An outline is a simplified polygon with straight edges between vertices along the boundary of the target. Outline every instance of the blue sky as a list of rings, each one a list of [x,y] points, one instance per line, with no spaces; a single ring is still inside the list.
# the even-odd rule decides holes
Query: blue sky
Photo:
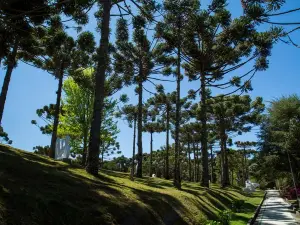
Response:
[[[57,86],[57,81],[49,74],[43,71],[29,66],[21,62],[13,72],[5,107],[4,116],[2,122],[3,127],[13,141],[14,147],[30,151],[36,145],[50,145],[50,136],[42,135],[38,128],[31,124],[31,119],[37,119],[35,111],[39,108],[50,103],[55,103]],[[300,94],[300,49],[283,43],[279,43],[274,46],[270,59],[270,65],[267,71],[256,74],[252,81],[252,85],[254,89],[250,94],[253,98],[258,96],[262,96],[265,102],[270,101],[283,95]],[[121,147],[122,153],[126,156],[131,156],[132,146],[132,135],[133,131],[125,121],[119,121],[118,124],[121,131],[118,137]],[[239,0],[231,0],[228,6],[233,16],[239,16],[242,11]],[[117,97],[123,93],[127,93],[130,99],[130,103],[137,103],[137,97],[133,92],[134,87],[125,88],[115,95]],[[165,133],[154,134],[154,150],[165,144]],[[195,82],[191,83],[186,80],[182,81],[182,96],[186,95],[188,90],[192,88],[197,88],[199,84]],[[294,13],[294,14],[274,19],[274,21],[295,21],[300,22],[300,13]],[[95,32],[96,22],[91,13],[91,18],[89,24],[83,29],[94,32],[98,43],[99,35]],[[145,152],[149,152],[150,146],[150,136],[144,132],[143,137],[143,148]],[[238,140],[256,140],[255,131],[238,136]],[[300,1],[289,1],[282,10],[300,7]],[[175,91],[174,83],[164,83],[166,91]],[[2,86],[5,71],[0,68],[0,85]],[[293,35],[296,42],[300,43],[300,31]],[[112,37],[112,41],[115,25],[115,19],[111,21]],[[247,67],[237,71],[241,74],[246,73]],[[144,93],[144,102],[151,95]],[[146,88],[154,90],[151,84],[146,84]],[[71,35],[76,35],[76,31],[70,31]],[[202,2],[203,5],[207,4],[208,0]],[[222,93],[214,90],[214,94]],[[234,76],[239,74],[230,74]]]

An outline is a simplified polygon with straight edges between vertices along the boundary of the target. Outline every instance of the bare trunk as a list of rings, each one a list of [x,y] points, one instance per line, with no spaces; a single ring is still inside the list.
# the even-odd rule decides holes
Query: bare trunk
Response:
[[[142,136],[142,128],[143,106],[143,87],[142,74],[140,74],[139,79],[138,88],[138,94],[139,98],[138,103],[138,122],[137,126],[138,132],[138,146],[137,165],[137,172],[136,176],[140,178],[142,177],[142,160],[143,155]],[[140,67],[140,73],[142,72],[142,69]]]
[[[18,42],[16,39],[11,55],[8,56],[8,64],[2,88],[0,98],[0,123],[1,125],[5,104],[7,95],[11,77],[13,69],[15,64],[18,47]]]
[[[179,138],[180,118],[180,113],[181,109],[180,100],[180,92],[181,72],[181,49],[179,45],[177,55],[177,76],[176,80],[177,85],[176,92],[176,110],[175,129],[175,158],[174,175],[174,179],[173,183],[176,188],[181,189],[181,180],[180,171],[179,150],[180,152],[179,145]]]
[[[192,175],[191,164],[191,157],[190,146],[190,142],[188,142],[188,165],[189,177],[189,181],[193,180],[192,179]]]
[[[201,158],[200,154],[199,143],[197,143],[196,147],[197,151],[196,149],[197,155],[197,182],[200,182],[200,158]]]
[[[246,147],[244,147],[243,152],[243,181],[244,185],[246,180],[247,180],[247,175],[246,172],[247,174],[246,169],[247,165],[246,156]]]
[[[133,130],[134,128],[133,139],[133,148],[132,157],[131,172],[131,180],[134,180],[134,172],[135,168],[134,164],[135,158],[135,153],[136,137],[136,114],[134,117],[134,125]]]
[[[89,125],[91,121],[90,120],[89,110],[90,106],[90,100],[91,96],[89,93],[88,96],[85,110],[84,117],[84,121],[83,142],[83,147],[82,164],[84,166],[86,166],[86,159],[88,148],[88,136],[89,128],[90,130],[88,123]]]
[[[55,152],[57,137],[57,133],[59,121],[60,110],[60,106],[62,90],[63,82],[64,66],[64,62],[62,59],[61,64],[59,69],[58,80],[59,78],[58,86],[56,103],[55,108],[54,120],[52,133],[51,142],[50,148],[49,157],[54,158],[55,158]]]
[[[97,68],[95,78],[95,82],[96,86],[95,91],[94,106],[93,113],[93,117],[91,125],[89,147],[87,155],[87,162],[86,171],[91,174],[98,175],[99,163],[99,149],[100,143],[101,125],[103,114],[103,109],[105,94],[104,89],[105,79],[105,75],[107,67],[108,57],[109,32],[110,14],[111,4],[111,0],[103,1],[99,0],[99,3],[103,5],[103,12],[101,28],[101,32],[100,47],[98,52],[97,63]]]
[[[203,167],[202,174],[202,178],[201,185],[205,187],[209,187],[209,177],[208,160],[208,156],[207,141],[208,137],[207,128],[207,118],[206,93],[205,75],[202,71],[200,76],[201,86],[201,103],[200,101],[201,107],[201,113],[202,111],[201,120],[202,127],[201,132],[201,136],[202,156],[202,169]]]
[[[170,114],[169,116],[170,111],[170,107],[167,103],[166,112],[166,152],[165,173],[165,179],[169,179],[170,178],[169,175],[169,132]]]
[[[83,144],[83,150],[82,161],[82,165],[85,166],[86,164],[86,156],[87,152],[88,136],[88,131],[85,127],[84,131]]]
[[[227,148],[226,144],[227,140],[227,137],[225,129],[223,125],[224,124],[224,120],[222,117],[220,121],[221,123],[220,129],[221,145],[221,152],[223,164],[222,165],[222,187],[225,187],[230,185],[229,176],[228,160],[227,153]]]
[[[153,132],[150,132],[150,163],[149,174],[150,178],[152,175],[152,159],[153,145]]]
[[[196,182],[197,178],[197,159],[196,161],[197,157],[196,152],[195,142],[193,142],[193,148],[194,162],[194,175],[193,173],[194,177],[193,175],[193,181]]]
[[[211,182],[214,183],[214,164],[213,166],[214,161],[213,154],[213,146],[211,146]]]

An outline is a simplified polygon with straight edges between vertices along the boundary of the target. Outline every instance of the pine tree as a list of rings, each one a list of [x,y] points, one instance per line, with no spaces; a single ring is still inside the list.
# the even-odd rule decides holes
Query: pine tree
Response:
[[[164,126],[163,128],[161,121],[157,121],[157,114],[158,114],[156,110],[148,111],[145,110],[147,115],[145,116],[144,117],[144,123],[143,130],[146,132],[150,133],[150,154],[149,173],[149,177],[153,176],[152,175],[152,171],[153,153],[153,134],[162,132],[164,130]],[[146,107],[148,108],[147,105]]]
[[[222,175],[222,187],[226,187],[230,184],[228,164],[227,145],[230,133],[232,134],[234,132],[240,134],[244,132],[249,132],[253,126],[257,125],[261,120],[261,114],[264,110],[264,105],[262,102],[262,98],[258,97],[253,102],[248,95],[243,96],[233,95],[231,96],[223,97],[220,99],[210,100],[210,106],[212,110],[212,116],[216,127],[216,131],[217,135],[220,140],[221,153]]]
[[[167,52],[171,52],[174,56],[174,64],[175,70],[173,71],[176,78],[176,109],[175,132],[175,171],[174,186],[179,189],[181,188],[180,169],[180,159],[179,161],[180,152],[179,135],[181,111],[180,102],[181,97],[180,94],[180,85],[182,78],[181,68],[182,66],[182,44],[184,33],[184,29],[186,25],[188,17],[195,12],[199,6],[198,0],[178,0],[174,1],[168,0],[164,2],[164,8],[165,12],[164,19],[157,27],[157,36],[162,39],[163,39]]]
[[[87,172],[94,175],[98,175],[98,156],[100,141],[99,136],[101,132],[101,126],[103,107],[104,107],[103,103],[105,95],[104,89],[108,64],[109,43],[110,23],[110,16],[111,10],[115,5],[121,11],[119,16],[123,16],[122,10],[123,11],[130,15],[133,15],[132,11],[125,1],[107,0],[109,1],[98,0],[99,5],[99,9],[96,15],[99,21],[99,27],[101,31],[100,45],[97,56],[97,66],[95,76],[95,92],[94,105],[93,120],[92,120],[90,141],[86,168]],[[156,9],[156,5],[154,0],[140,2],[131,0],[132,4],[147,17],[147,19],[151,20],[153,16],[151,12]],[[139,163],[139,168],[138,175],[141,176],[142,172],[141,168],[142,164],[141,153],[142,149],[141,142],[141,133],[137,136],[140,141],[139,148],[139,155],[138,159]],[[138,126],[140,131],[142,129],[140,121]],[[119,4],[124,3],[124,7]],[[137,17],[133,17],[134,19]]]
[[[165,161],[165,167],[164,176],[165,180],[170,178],[169,163],[169,151],[170,143],[169,145],[170,140],[171,120],[171,116],[174,112],[174,106],[176,103],[176,94],[175,92],[169,93],[165,93],[162,85],[158,85],[157,88],[158,93],[154,96],[148,99],[148,103],[149,107],[153,107],[154,112],[155,111],[160,112],[161,120],[165,121],[166,140]]]
[[[132,155],[131,166],[131,170],[130,179],[133,180],[134,180],[135,168],[135,161],[136,155],[135,151],[136,139],[136,126],[137,122],[138,112],[137,106],[129,105],[125,105],[119,112],[117,116],[119,117],[123,117],[129,124],[130,125],[128,126],[133,128],[133,144]]]
[[[208,149],[207,114],[208,108],[207,104],[208,88],[220,88],[225,89],[234,86],[238,88],[228,94],[239,91],[244,92],[252,89],[251,84],[251,79],[257,71],[265,70],[268,66],[267,58],[271,53],[272,45],[281,31],[275,28],[270,31],[258,33],[254,23],[251,18],[245,16],[232,20],[230,12],[225,9],[226,4],[226,0],[214,0],[208,7],[208,9],[202,10],[193,16],[187,24],[184,45],[183,45],[186,63],[184,67],[187,74],[190,80],[200,80],[200,88],[194,92],[194,94],[200,92],[201,98],[200,104],[201,110],[201,118],[202,130],[201,139],[203,171],[202,181],[202,185],[208,187],[209,183],[208,156]],[[230,81],[222,83],[219,82],[224,79],[225,75],[237,69],[254,60],[256,60],[251,70],[245,74],[237,77],[233,77]],[[241,85],[241,79],[252,73],[251,77]]]
[[[234,143],[237,147],[241,149],[242,153],[242,179],[242,184],[245,184],[245,182],[248,178],[249,180],[249,172],[248,155],[256,151],[255,150],[251,148],[254,147],[258,144],[256,142],[244,141],[238,141]]]

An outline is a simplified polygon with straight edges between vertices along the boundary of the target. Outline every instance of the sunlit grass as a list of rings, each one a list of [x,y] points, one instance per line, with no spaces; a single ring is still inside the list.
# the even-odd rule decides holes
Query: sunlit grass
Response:
[[[142,179],[137,179],[133,182],[129,180],[129,174],[125,173],[106,171],[100,172],[98,177],[87,174],[84,169],[22,151],[16,150],[6,146],[0,146],[0,219],[6,224],[70,224],[74,225],[85,224],[126,224],[130,225],[139,224],[175,224],[203,224],[204,219],[217,220],[219,211],[231,208],[231,201],[238,199],[245,199],[247,212],[235,214],[233,224],[246,224],[253,214],[263,195],[263,192],[257,192],[251,197],[245,196],[239,189],[231,188],[221,189],[218,185],[214,185],[209,189],[201,187],[198,183],[183,182],[181,191],[173,188],[172,181],[163,179],[146,177]]]

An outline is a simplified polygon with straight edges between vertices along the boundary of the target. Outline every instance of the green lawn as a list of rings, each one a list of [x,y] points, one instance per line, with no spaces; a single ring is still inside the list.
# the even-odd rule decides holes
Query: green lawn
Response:
[[[97,225],[107,224],[142,225],[154,225],[165,224],[169,225],[190,224],[203,224],[204,218],[217,219],[218,211],[231,208],[231,202],[236,199],[244,199],[246,203],[247,213],[235,214],[233,224],[246,224],[251,217],[262,198],[263,192],[257,192],[251,197],[245,196],[240,190],[232,188],[222,189],[215,185],[210,189],[204,188],[195,183],[184,182],[181,192],[172,187],[172,182],[157,178],[150,178],[136,179],[134,183],[128,179],[128,174],[108,171],[101,172],[97,178],[86,173],[83,169],[23,151],[13,149],[0,145],[0,225],[43,225],[53,225],[57,224],[66,225],[92,224]]]

